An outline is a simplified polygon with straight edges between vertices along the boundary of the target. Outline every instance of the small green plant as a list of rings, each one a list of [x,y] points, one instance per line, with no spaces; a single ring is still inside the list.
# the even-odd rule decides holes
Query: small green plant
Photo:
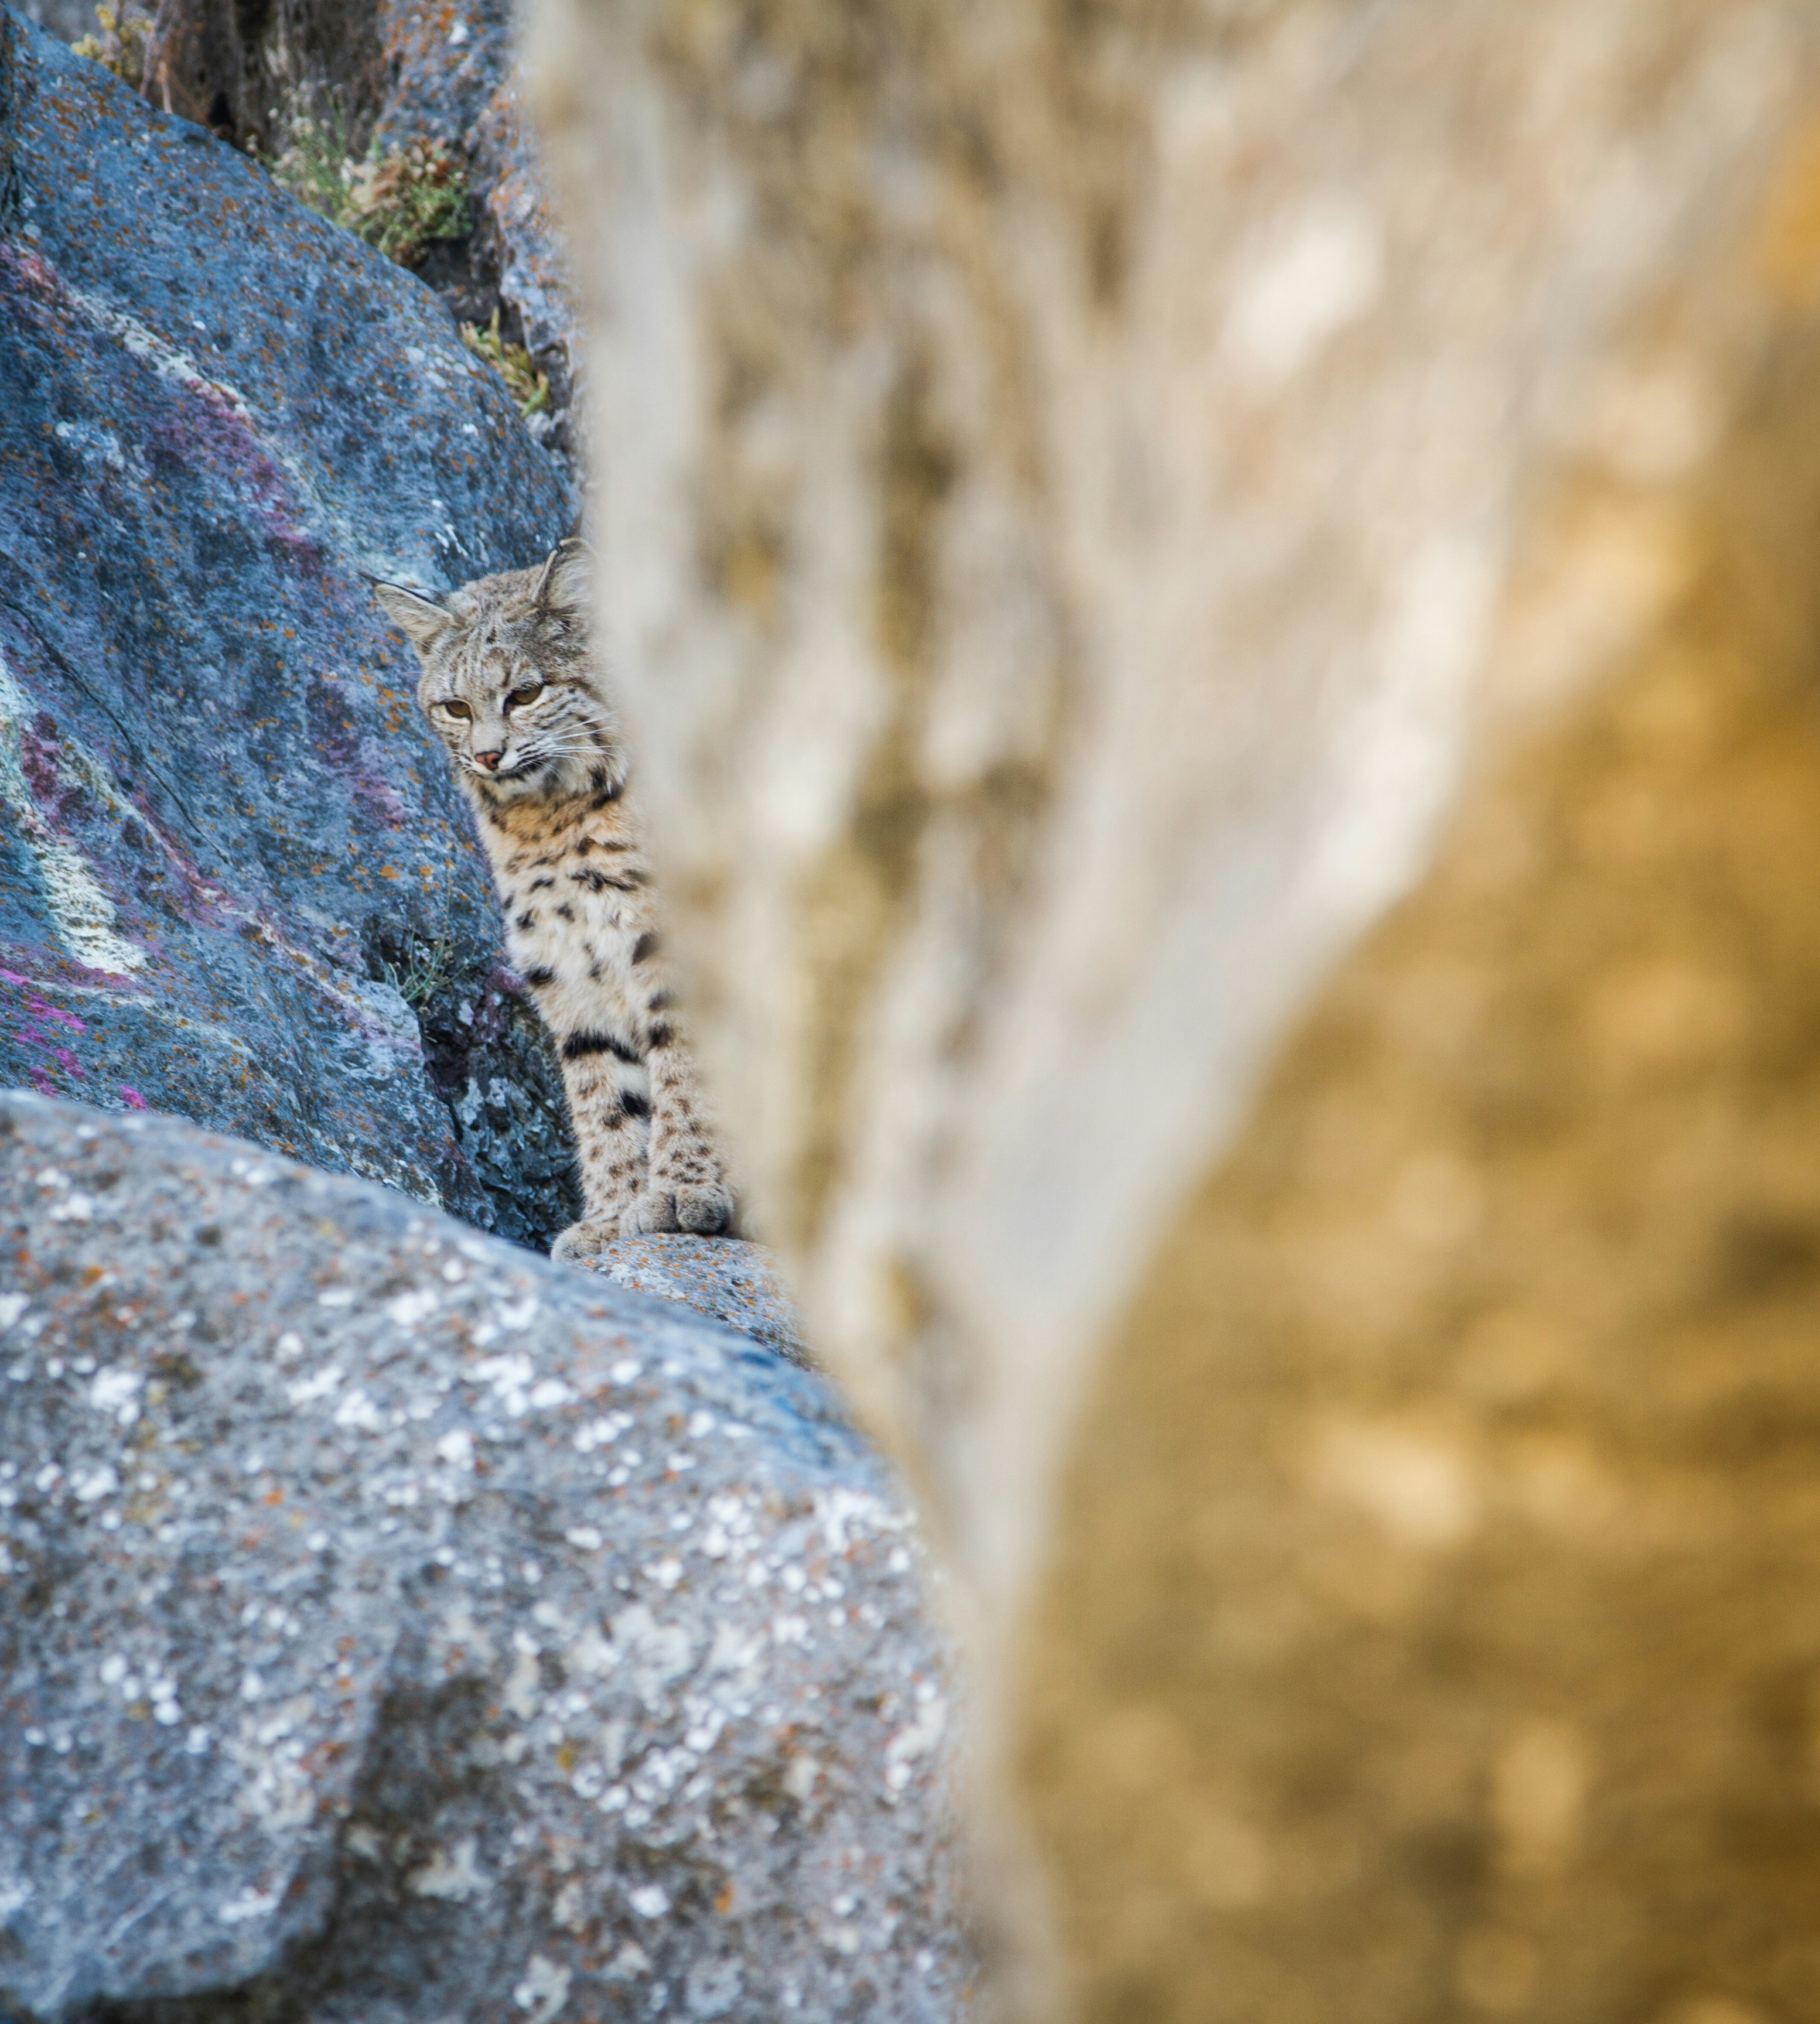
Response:
[[[134,11],[129,2],[118,9],[105,5],[97,6],[96,16],[100,33],[86,35],[71,46],[75,54],[97,62],[137,91],[145,87],[154,28],[153,20]]]
[[[549,409],[550,394],[548,376],[537,368],[528,348],[501,340],[499,310],[496,307],[487,327],[470,323],[461,325],[461,336],[469,350],[494,368],[505,383],[509,393],[526,419]]]
[[[420,138],[381,152],[375,144],[361,157],[351,152],[342,112],[336,107],[325,117],[296,113],[290,119],[288,145],[270,166],[276,178],[310,209],[363,239],[395,262],[409,268],[420,263],[432,242],[462,237],[470,228],[468,183],[464,166],[442,141]]]
[[[294,112],[288,122],[288,143],[281,154],[266,164],[274,178],[310,209],[337,225],[348,226],[352,178],[355,166],[350,153],[344,118],[339,106],[322,119]]]
[[[441,141],[419,140],[380,156],[370,153],[354,179],[353,229],[387,256],[406,266],[416,265],[431,242],[461,238],[470,228],[465,169]]]
[[[456,878],[451,866],[442,874],[441,915],[435,931],[428,935],[406,926],[402,936],[402,961],[397,963],[384,955],[380,959],[385,980],[415,1011],[421,1009],[441,990],[453,971],[456,944],[451,918]]]
[[[413,1010],[420,1010],[441,988],[450,975],[453,952],[453,939],[446,932],[431,941],[413,937],[407,944],[406,959],[402,968],[389,961],[384,962],[385,979]]]

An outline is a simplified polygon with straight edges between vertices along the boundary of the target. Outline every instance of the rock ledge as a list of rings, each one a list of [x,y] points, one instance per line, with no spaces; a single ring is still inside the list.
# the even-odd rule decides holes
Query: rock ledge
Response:
[[[0,1111],[0,2006],[38,2024],[448,2024],[452,2018],[786,2018],[946,2023],[969,2014],[950,1795],[948,1657],[922,1604],[919,1549],[901,1492],[813,1375],[677,1305],[549,1264],[376,1187],[316,1172],[181,1123],[6,1094]]]

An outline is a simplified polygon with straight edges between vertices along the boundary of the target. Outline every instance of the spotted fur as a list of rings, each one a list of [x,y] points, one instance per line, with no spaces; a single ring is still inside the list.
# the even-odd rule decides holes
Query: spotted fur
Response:
[[[556,1258],[587,1256],[616,1235],[667,1230],[718,1234],[732,1229],[734,1201],[703,1117],[701,1098],[662,959],[657,907],[615,711],[587,640],[585,548],[567,541],[539,567],[477,579],[439,605],[395,585],[379,586],[380,602],[415,646],[423,669],[417,695],[474,808],[505,916],[508,948],[557,1044],[580,1159],[586,1212],[552,1247]]]

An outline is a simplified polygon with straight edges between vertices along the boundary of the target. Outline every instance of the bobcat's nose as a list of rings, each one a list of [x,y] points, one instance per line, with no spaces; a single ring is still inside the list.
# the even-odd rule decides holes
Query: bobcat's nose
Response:
[[[501,750],[476,751],[474,755],[475,763],[489,773],[497,769],[503,756]]]

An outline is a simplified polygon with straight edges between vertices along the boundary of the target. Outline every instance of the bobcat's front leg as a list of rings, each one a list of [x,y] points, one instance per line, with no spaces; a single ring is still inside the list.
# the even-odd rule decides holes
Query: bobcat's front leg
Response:
[[[633,1212],[636,1227],[642,1232],[681,1231],[709,1236],[733,1234],[736,1201],[701,1116],[702,1101],[691,1055],[678,1040],[668,989],[655,978],[647,1002],[646,1061],[651,1106],[645,1186]]]
[[[566,1261],[593,1256],[607,1242],[641,1227],[637,1219],[645,1173],[651,1103],[646,1071],[634,1047],[617,1033],[590,1027],[557,1036],[562,1069],[578,1151],[585,1202],[583,1219],[561,1233],[552,1246],[552,1258]]]

